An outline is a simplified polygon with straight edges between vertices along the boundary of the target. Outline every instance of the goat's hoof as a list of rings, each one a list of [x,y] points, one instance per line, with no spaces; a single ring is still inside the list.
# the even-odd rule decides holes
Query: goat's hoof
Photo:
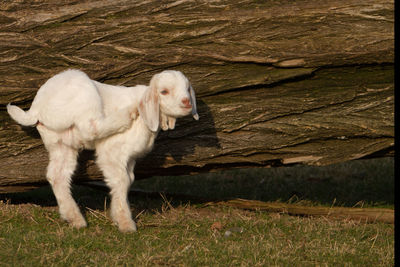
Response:
[[[87,223],[83,216],[79,214],[80,215],[70,216],[69,218],[61,217],[66,221],[67,221],[70,226],[75,228],[78,229],[82,228],[87,226]]]
[[[77,229],[83,228],[88,226],[87,225],[87,224],[85,220],[83,219],[84,220],[79,220],[71,221],[69,224],[73,227]]]
[[[127,222],[119,223],[118,225],[119,231],[124,232],[122,233],[136,232],[137,230],[137,228],[135,222],[131,221],[125,221]]]

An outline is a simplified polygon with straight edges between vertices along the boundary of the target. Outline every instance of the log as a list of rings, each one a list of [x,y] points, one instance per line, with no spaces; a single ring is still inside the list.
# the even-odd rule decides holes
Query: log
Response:
[[[360,208],[338,207],[334,207],[304,206],[296,204],[291,204],[272,202],[266,202],[254,200],[238,199],[233,199],[231,200],[205,203],[204,206],[226,206],[249,210],[265,211],[275,213],[281,213],[295,216],[314,217],[323,217],[335,219],[348,219],[360,221],[366,223],[370,223],[381,222],[390,224],[394,224],[394,209],[376,208]]]
[[[190,79],[198,97],[199,121],[188,118],[180,119],[174,131],[162,132],[157,138],[154,150],[139,162],[135,171],[137,179],[157,175],[180,175],[238,167],[266,167],[299,164],[324,165],[361,158],[394,155],[394,2],[389,0],[359,1],[351,0],[243,1],[236,3],[225,0],[216,2],[204,1],[118,1],[96,0],[51,2],[40,0],[36,1],[8,1],[0,3],[0,187],[15,189],[44,184],[47,155],[36,129],[22,128],[11,120],[5,110],[5,105],[10,102],[28,108],[39,87],[51,76],[68,68],[78,68],[88,73],[91,78],[106,83],[130,86],[148,83],[152,75],[165,69],[179,69]],[[102,179],[102,175],[94,164],[93,152],[84,151],[79,160],[80,164],[75,176],[78,181]]]

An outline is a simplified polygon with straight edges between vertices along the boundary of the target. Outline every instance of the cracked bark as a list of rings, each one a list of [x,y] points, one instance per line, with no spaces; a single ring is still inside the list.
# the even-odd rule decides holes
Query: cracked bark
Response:
[[[44,1],[0,3],[0,128],[0,190],[11,191],[44,183],[47,154],[35,129],[22,128],[11,121],[4,108],[9,101],[28,108],[41,84],[53,75],[67,68],[79,68],[88,73],[91,78],[107,83],[125,85],[147,84],[153,74],[165,69],[179,69],[188,76],[197,92],[200,121],[196,122],[189,118],[179,120],[174,131],[160,133],[154,150],[138,163],[135,175],[139,178],[155,175],[186,174],[235,167],[263,167],[302,164],[324,165],[371,156],[394,155],[394,131],[394,18],[393,1],[301,0],[293,2],[278,1],[262,3],[248,0],[234,5],[229,1],[164,2],[163,6],[152,0],[138,3],[130,1],[70,1],[61,3],[48,3]],[[93,153],[84,150],[76,176],[78,180],[101,179],[101,174],[93,163]]]

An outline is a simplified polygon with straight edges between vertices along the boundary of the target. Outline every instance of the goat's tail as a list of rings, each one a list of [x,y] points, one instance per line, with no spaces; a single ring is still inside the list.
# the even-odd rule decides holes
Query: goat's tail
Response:
[[[7,106],[7,111],[11,117],[13,119],[20,124],[24,126],[35,126],[38,121],[37,116],[33,114],[32,114],[31,110],[27,111],[26,112],[17,106],[9,104]]]

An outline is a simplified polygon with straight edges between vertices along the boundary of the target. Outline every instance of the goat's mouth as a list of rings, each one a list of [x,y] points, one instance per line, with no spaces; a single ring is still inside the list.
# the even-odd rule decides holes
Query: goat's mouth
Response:
[[[192,109],[192,105],[190,104],[188,105],[181,106],[182,109],[187,110],[191,110]]]
[[[182,116],[186,116],[190,114],[192,110],[192,106],[190,105],[191,106],[187,105],[184,105],[186,106],[181,106],[181,114]]]

